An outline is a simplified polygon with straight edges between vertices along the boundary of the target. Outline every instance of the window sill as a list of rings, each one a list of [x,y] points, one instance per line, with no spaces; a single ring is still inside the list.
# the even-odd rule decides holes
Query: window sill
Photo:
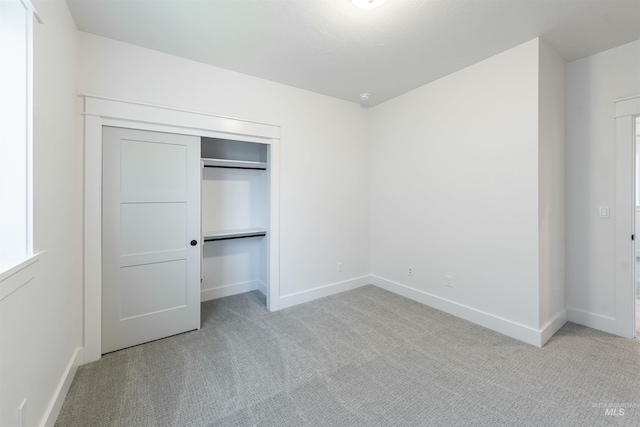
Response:
[[[37,264],[44,252],[40,252],[20,260],[16,260],[0,263],[0,301],[2,301],[14,292],[32,280],[35,276]]]

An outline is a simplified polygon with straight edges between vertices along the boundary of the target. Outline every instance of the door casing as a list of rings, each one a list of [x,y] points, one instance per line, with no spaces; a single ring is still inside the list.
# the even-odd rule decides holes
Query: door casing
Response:
[[[635,241],[631,239],[635,232],[635,195],[634,191],[635,175],[634,160],[635,145],[634,122],[636,116],[640,115],[640,96],[620,100],[615,102],[616,138],[616,172],[615,239],[615,310],[616,316],[615,333],[620,336],[630,338],[635,337]]]

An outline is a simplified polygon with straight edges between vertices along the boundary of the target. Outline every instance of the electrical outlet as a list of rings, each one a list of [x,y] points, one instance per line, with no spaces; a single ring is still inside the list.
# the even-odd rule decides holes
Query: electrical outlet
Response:
[[[18,427],[26,427],[27,425],[27,399],[25,398],[21,403],[19,407],[18,408]]]
[[[336,271],[338,272],[342,272],[342,267],[343,269],[342,262],[338,262],[337,265]]]
[[[610,207],[608,206],[600,206],[599,209],[599,218],[604,219],[609,219],[610,217]]]
[[[414,270],[413,266],[409,265],[407,271],[408,276],[413,276],[413,272]]]
[[[447,275],[445,276],[446,282],[446,286],[452,288],[453,286],[453,277],[451,275]]]

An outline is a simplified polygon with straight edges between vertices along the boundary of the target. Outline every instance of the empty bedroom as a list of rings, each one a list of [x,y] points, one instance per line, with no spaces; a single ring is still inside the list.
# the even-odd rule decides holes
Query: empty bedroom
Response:
[[[2,0],[0,10],[0,427],[209,426],[640,425],[640,342],[637,338],[636,287],[637,169],[640,110],[640,0]]]

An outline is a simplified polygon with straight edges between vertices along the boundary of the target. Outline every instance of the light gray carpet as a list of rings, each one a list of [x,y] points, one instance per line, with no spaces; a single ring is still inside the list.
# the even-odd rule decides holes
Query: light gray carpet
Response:
[[[269,314],[260,293],[254,292],[202,303],[202,329],[106,355],[99,361],[79,368],[56,424],[60,427],[137,426],[379,426],[474,425],[493,426],[640,425],[640,343],[572,324],[565,325],[541,350],[370,285],[358,289]],[[615,415],[605,413],[609,405],[619,405]]]

